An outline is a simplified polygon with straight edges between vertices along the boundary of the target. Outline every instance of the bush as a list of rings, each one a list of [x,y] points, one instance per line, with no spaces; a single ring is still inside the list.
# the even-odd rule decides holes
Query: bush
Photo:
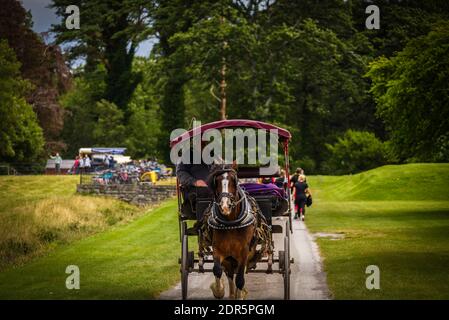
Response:
[[[330,157],[325,163],[323,167],[331,174],[340,174],[355,173],[374,168],[383,165],[387,163],[386,148],[385,144],[375,137],[373,133],[361,131],[348,130],[343,136],[339,138],[335,144],[325,144],[330,153]]]

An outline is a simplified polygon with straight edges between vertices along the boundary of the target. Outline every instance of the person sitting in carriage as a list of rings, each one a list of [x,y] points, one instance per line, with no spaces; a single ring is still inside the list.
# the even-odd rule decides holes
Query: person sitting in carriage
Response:
[[[182,211],[183,215],[189,218],[195,217],[196,201],[197,198],[212,198],[213,195],[206,182],[209,176],[212,166],[203,162],[202,158],[200,164],[186,164],[181,161],[176,165],[176,172],[183,196],[184,200],[182,207]],[[204,145],[200,146],[204,148]]]

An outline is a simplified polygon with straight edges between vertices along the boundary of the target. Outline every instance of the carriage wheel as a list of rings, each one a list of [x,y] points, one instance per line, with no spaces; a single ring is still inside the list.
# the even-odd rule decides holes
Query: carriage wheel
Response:
[[[181,267],[181,280],[182,298],[184,301],[187,297],[188,285],[189,263],[188,241],[188,237],[187,234],[183,234],[182,246]]]
[[[180,265],[181,279],[182,299],[186,299],[187,297],[188,280],[189,268],[189,259],[188,244],[187,225],[186,221],[182,221],[181,224],[181,257],[180,261],[181,267]]]
[[[289,237],[286,236],[284,239],[284,244],[283,263],[283,267],[284,287],[284,299],[289,301],[290,297],[290,254]]]
[[[292,224],[292,214],[290,211],[289,215],[287,223],[288,221],[288,225],[286,225],[286,230],[288,231],[287,234],[292,233],[293,233]]]
[[[279,270],[284,271],[282,270],[284,270],[285,252],[285,251],[280,250],[279,253]],[[284,275],[284,274],[282,271],[282,275]]]

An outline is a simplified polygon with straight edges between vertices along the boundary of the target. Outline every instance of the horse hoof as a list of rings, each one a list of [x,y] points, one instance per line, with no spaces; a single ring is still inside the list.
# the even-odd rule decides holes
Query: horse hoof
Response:
[[[235,297],[236,300],[245,300],[248,293],[248,292],[246,288],[244,288],[241,290],[237,289]]]
[[[211,284],[210,289],[212,290],[214,297],[218,299],[222,299],[224,296],[225,295],[225,291],[223,279],[221,279],[219,283],[215,282]]]

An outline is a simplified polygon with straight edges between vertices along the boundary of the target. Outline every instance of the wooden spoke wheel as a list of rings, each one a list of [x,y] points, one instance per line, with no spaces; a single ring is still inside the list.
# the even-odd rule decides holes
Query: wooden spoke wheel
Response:
[[[187,226],[186,222],[183,222],[182,227],[182,243],[181,248],[182,246],[181,255],[181,265],[180,269],[181,273],[181,279],[182,299],[186,300],[185,299],[187,298],[188,286],[189,265],[190,265],[189,261],[189,257],[190,255],[188,251],[188,243]]]

